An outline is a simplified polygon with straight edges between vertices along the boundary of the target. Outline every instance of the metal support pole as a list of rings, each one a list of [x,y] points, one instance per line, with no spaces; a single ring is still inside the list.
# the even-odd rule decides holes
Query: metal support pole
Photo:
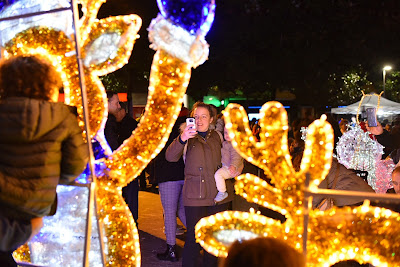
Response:
[[[88,208],[86,226],[86,234],[84,250],[84,254],[83,267],[89,267],[89,254],[91,242],[91,238],[92,218],[93,212],[96,212],[96,218],[98,212],[94,211],[95,203],[95,188],[96,184],[95,167],[95,161],[90,137],[91,135],[89,127],[89,113],[87,105],[87,93],[85,83],[84,71],[80,47],[80,40],[78,23],[79,19],[79,12],[78,5],[76,0],[72,0],[71,4],[73,15],[73,24],[74,30],[75,46],[78,68],[81,91],[84,120],[85,124],[86,136],[88,145],[89,153],[89,165],[91,176],[90,186],[88,188],[89,192],[88,197]],[[105,258],[103,244],[103,238],[101,229],[98,223],[99,238],[100,244],[101,255],[103,266],[105,266]]]
[[[384,67],[383,72],[383,96],[386,97],[385,92],[385,82],[386,70]]]
[[[21,19],[22,18],[30,17],[47,14],[60,12],[67,11],[71,9],[70,7],[65,7],[67,8],[59,8],[51,10],[35,12],[14,16],[2,18],[0,18],[0,22],[4,21]]]

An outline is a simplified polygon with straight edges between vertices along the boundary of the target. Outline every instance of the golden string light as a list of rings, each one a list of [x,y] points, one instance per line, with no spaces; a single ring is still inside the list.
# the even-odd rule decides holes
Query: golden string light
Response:
[[[113,186],[97,186],[96,194],[97,202],[97,207],[99,219],[103,226],[103,233],[106,240],[107,247],[106,262],[106,266],[140,266],[141,260],[139,237],[137,228],[135,227],[135,223],[129,209],[121,195],[121,189]]]
[[[287,239],[287,235],[281,231],[282,227],[281,222],[264,216],[252,213],[235,211],[225,211],[208,217],[205,219],[200,220],[196,227],[196,237],[201,246],[202,246],[210,253],[219,257],[226,257],[228,253],[229,244],[236,240],[236,239],[243,240],[256,237],[267,237],[267,236],[276,238]],[[241,230],[234,235],[231,232],[236,230]],[[240,229],[238,229],[238,225],[240,225]],[[230,239],[235,237],[235,240]]]
[[[339,261],[350,260],[355,260],[361,263],[369,263],[375,266],[400,266],[400,257],[399,253],[400,245],[400,235],[399,237],[400,219],[399,214],[388,209],[369,206],[368,201],[364,205],[356,208],[347,207],[341,208],[334,208],[326,212],[316,210],[310,211],[310,216],[309,241],[307,246],[308,254],[308,261],[315,266],[322,266],[327,267],[332,265]]]
[[[245,159],[263,169],[275,186],[273,187],[260,178],[250,174],[245,174],[238,177],[235,186],[236,193],[240,195],[249,201],[282,213],[287,219],[283,224],[258,214],[239,212],[221,213],[201,219],[196,226],[196,240],[210,253],[217,256],[226,256],[231,242],[227,242],[223,237],[219,237],[216,233],[223,231],[229,232],[230,240],[252,238],[256,236],[271,236],[282,240],[302,252],[302,241],[304,230],[304,208],[305,173],[311,173],[311,188],[316,188],[329,171],[331,164],[333,145],[333,130],[324,115],[309,126],[300,171],[296,172],[292,166],[287,144],[287,133],[288,129],[286,112],[281,104],[277,102],[267,102],[261,110],[260,130],[260,142],[256,141],[250,130],[246,112],[239,104],[229,104],[224,113],[227,128],[234,147]],[[314,210],[309,211],[307,250],[307,261],[309,266],[329,266],[339,261],[352,259],[364,263],[368,262],[378,266],[399,266],[400,261],[399,250],[399,238],[398,233],[400,226],[398,214],[387,209],[372,207],[366,202],[363,206],[354,209],[348,208],[334,208],[325,212]]]

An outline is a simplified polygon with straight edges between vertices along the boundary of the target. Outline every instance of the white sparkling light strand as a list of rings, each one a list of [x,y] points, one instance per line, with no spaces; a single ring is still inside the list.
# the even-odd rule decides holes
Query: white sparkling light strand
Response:
[[[0,43],[2,47],[10,40],[14,38],[15,34],[36,26],[51,25],[52,28],[63,31],[68,37],[73,34],[72,19],[72,12],[69,10],[53,13],[38,16],[22,18],[14,20],[8,20],[0,22]],[[20,0],[11,5],[4,8],[0,13],[0,18],[4,18],[21,15],[29,13],[51,10],[61,8],[70,7],[69,1],[65,0],[55,0],[51,1],[35,0]]]
[[[376,186],[375,166],[380,159],[383,153],[383,146],[376,141],[371,139],[368,132],[364,132],[359,125],[354,125],[356,126],[351,126],[349,131],[345,132],[339,139],[336,150],[337,150],[337,156],[339,163],[343,164],[346,168],[350,169],[366,171],[368,172],[368,177],[367,179],[370,186],[375,190]]]
[[[44,226],[38,235],[33,238],[29,245],[31,252],[31,257],[32,263],[45,266],[82,266],[83,260],[83,253],[84,247],[87,210],[88,192],[88,188],[84,187],[66,186],[59,185],[57,188],[58,202],[57,211],[55,215],[44,218]],[[96,218],[93,215],[92,232],[92,237],[91,248],[89,254],[89,260],[90,266],[97,267],[102,267],[100,245],[98,234]]]

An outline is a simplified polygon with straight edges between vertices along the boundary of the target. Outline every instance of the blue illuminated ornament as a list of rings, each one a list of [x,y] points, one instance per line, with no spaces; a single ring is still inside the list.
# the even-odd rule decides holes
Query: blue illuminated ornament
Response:
[[[97,177],[100,176],[106,167],[104,162],[102,161],[98,161],[98,160],[106,157],[105,155],[105,151],[100,144],[96,139],[92,139],[92,147],[94,156],[96,161],[95,162],[95,172]],[[75,179],[75,182],[79,184],[88,184],[91,182],[90,177],[91,171],[90,173],[89,163],[86,168],[82,173],[82,174]]]
[[[215,1],[213,0],[157,0],[158,6],[163,17],[170,21],[174,24],[183,28],[188,31],[192,35],[200,35],[205,36],[210,29],[214,19],[215,7]]]
[[[19,0],[1,0],[0,3],[0,11],[4,9],[6,7],[13,4],[15,2]]]

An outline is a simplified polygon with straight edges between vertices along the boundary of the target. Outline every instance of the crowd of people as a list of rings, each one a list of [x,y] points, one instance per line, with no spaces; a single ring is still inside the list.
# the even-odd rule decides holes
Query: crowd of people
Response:
[[[69,184],[86,168],[88,153],[77,119],[76,109],[57,102],[59,89],[62,85],[60,76],[49,63],[35,56],[21,56],[2,61],[0,68],[0,127],[4,129],[0,133],[0,266],[16,266],[11,253],[38,233],[43,223],[42,217],[55,214],[57,205],[56,187],[58,183]],[[135,179],[123,189],[123,195],[136,223],[138,223],[138,206],[139,180],[149,175],[158,188],[163,209],[166,249],[156,254],[158,260],[176,262],[182,256],[182,266],[222,266],[227,267],[247,265],[252,266],[278,266],[304,266],[304,257],[292,248],[278,240],[263,238],[232,244],[227,260],[220,264],[217,258],[203,250],[195,239],[195,226],[201,218],[223,211],[232,209],[235,197],[234,178],[244,172],[252,172],[268,181],[262,170],[241,158],[232,145],[222,117],[215,106],[198,101],[190,111],[183,106],[165,147],[142,174],[142,178]],[[116,150],[132,133],[139,123],[129,115],[126,104],[119,101],[117,93],[107,92],[108,104],[108,116],[104,131],[106,139],[112,150]],[[334,157],[330,172],[320,184],[320,188],[374,192],[364,179],[341,164]],[[370,128],[366,122],[365,128],[386,148],[385,153],[397,164],[400,158],[400,152],[396,128],[379,124]],[[314,120],[310,115],[302,120],[295,120],[291,123],[288,138],[293,167],[299,170],[304,148],[301,128],[306,127]],[[344,119],[337,121],[328,113],[328,120],[334,129],[335,141],[348,130],[348,121]],[[182,255],[177,255],[176,236],[180,230],[177,224],[178,217],[186,229],[186,238]],[[338,206],[359,205],[364,199],[333,198],[332,204]],[[400,193],[400,166],[393,170],[393,193]],[[285,216],[259,207],[262,214],[285,222]],[[313,208],[327,209],[325,199],[317,197],[313,199]],[[250,123],[255,138],[259,138],[260,128],[256,120]],[[195,119],[195,125],[185,123],[188,116]]]

